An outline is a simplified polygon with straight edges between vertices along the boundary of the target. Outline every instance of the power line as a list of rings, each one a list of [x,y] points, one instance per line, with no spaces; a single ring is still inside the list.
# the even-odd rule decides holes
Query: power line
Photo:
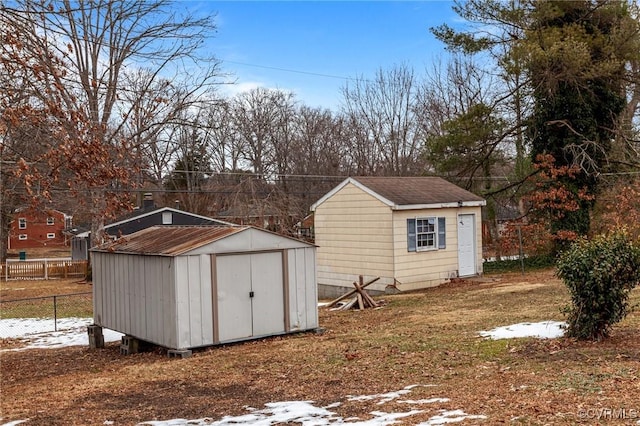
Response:
[[[220,59],[223,63],[227,63],[258,68],[287,72],[308,75],[336,79],[350,81],[360,81],[371,82],[371,80],[361,78],[353,77],[347,77],[328,74],[315,72],[296,70],[286,68],[270,66],[254,64],[247,63],[235,61]]]

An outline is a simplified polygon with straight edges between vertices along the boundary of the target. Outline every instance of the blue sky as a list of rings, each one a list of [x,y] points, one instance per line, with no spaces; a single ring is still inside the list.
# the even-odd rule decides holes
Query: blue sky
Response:
[[[185,8],[193,7],[204,8],[217,13],[218,32],[211,44],[212,53],[223,61],[224,70],[233,74],[238,84],[229,91],[235,92],[259,86],[293,91],[298,100],[309,106],[338,109],[341,99],[340,88],[344,86],[346,78],[373,77],[379,68],[388,69],[397,64],[408,64],[419,75],[439,56],[444,54],[443,45],[429,33],[429,28],[445,22],[453,25],[458,18],[451,9],[452,1],[247,1],[194,2],[184,1]]]

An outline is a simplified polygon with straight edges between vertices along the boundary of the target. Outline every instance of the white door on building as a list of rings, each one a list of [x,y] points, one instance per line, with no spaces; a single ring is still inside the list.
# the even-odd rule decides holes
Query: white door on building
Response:
[[[253,333],[252,326],[252,317],[250,296],[251,288],[251,270],[246,263],[250,261],[250,257],[246,255],[227,255],[216,257],[217,289],[217,322],[213,327],[217,327],[219,340],[223,342],[233,340],[251,337]]]
[[[280,333],[285,331],[284,292],[284,286],[282,260],[282,252],[258,253],[216,256],[218,337],[220,342]]]
[[[252,287],[254,295],[252,299],[253,325],[253,335],[258,336],[285,332],[284,292],[282,252],[268,252],[270,253],[251,254]]]
[[[476,273],[476,256],[475,233],[475,214],[460,214],[458,217],[458,273],[460,277],[475,275]]]

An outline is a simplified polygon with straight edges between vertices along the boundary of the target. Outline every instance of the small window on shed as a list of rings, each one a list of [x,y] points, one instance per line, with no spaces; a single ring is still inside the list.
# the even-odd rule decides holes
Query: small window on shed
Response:
[[[25,218],[19,218],[19,229],[26,229],[27,227],[27,219]]]
[[[54,225],[55,221],[54,217],[47,217],[47,225],[52,226],[50,225]]]
[[[55,239],[55,233],[47,233],[47,239]]]
[[[19,234],[19,240],[27,240],[27,234]]]
[[[172,212],[163,212],[162,215],[162,224],[165,225],[170,225],[173,223],[172,220]]]
[[[407,219],[407,250],[411,252],[442,249],[446,249],[446,221],[444,217],[427,217],[425,218],[411,218]]]

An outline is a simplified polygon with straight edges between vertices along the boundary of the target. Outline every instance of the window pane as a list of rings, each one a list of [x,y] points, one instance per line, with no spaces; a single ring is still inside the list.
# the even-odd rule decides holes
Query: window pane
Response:
[[[422,248],[435,248],[436,240],[436,218],[425,218],[416,220],[417,236],[417,247]]]

